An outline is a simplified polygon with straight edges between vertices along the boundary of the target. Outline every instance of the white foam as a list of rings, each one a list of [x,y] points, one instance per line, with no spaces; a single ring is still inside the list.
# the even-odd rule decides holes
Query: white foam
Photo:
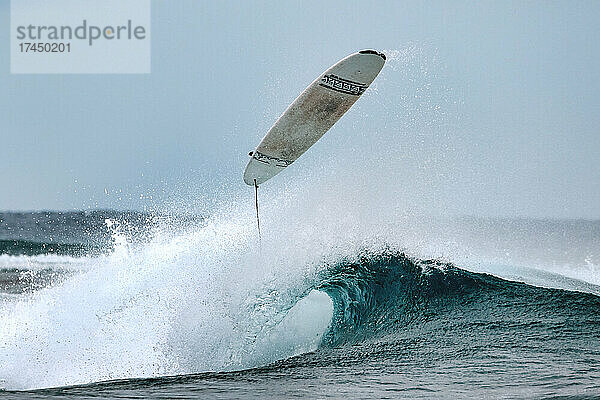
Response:
[[[212,218],[202,227],[194,227],[183,234],[171,235],[167,226],[159,238],[137,249],[124,242],[110,256],[86,259],[86,271],[70,278],[64,283],[32,293],[17,301],[5,302],[0,306],[0,375],[10,390],[68,385],[119,378],[167,375],[249,368],[315,349],[331,318],[332,306],[316,294],[309,295],[311,301],[297,302],[311,291],[311,279],[320,256],[311,254],[310,247],[297,249],[293,242],[264,245],[260,254],[252,215],[232,209]]]

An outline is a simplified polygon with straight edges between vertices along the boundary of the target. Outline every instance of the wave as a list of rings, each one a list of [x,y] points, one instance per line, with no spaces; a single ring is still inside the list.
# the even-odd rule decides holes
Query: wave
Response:
[[[354,262],[342,262],[327,269],[326,276],[315,288],[328,294],[333,301],[334,311],[331,325],[321,345],[326,347],[361,342],[416,328],[421,329],[425,323],[456,325],[461,320],[464,325],[484,325],[492,329],[506,327],[514,323],[522,328],[529,326],[538,328],[549,320],[560,321],[568,317],[586,326],[584,330],[589,332],[590,324],[598,325],[600,321],[594,314],[600,310],[600,297],[593,294],[576,292],[559,289],[543,288],[506,280],[487,274],[470,272],[439,260],[425,260],[412,258],[401,252],[385,251],[379,253],[365,252]]]
[[[474,343],[481,349],[503,342],[521,335],[534,339],[551,333],[572,339],[574,331],[587,341],[598,338],[598,297],[591,294],[536,287],[481,273],[461,263],[451,264],[448,259],[460,260],[460,252],[449,252],[460,238],[460,230],[429,219],[417,223],[410,219],[374,214],[359,203],[350,208],[336,197],[307,200],[302,196],[284,197],[263,201],[265,231],[259,243],[251,207],[226,209],[210,218],[184,226],[168,224],[154,228],[149,239],[137,241],[112,223],[111,252],[98,256],[0,256],[0,275],[12,280],[10,265],[55,272],[63,277],[4,298],[0,303],[0,377],[8,389],[27,389],[82,384],[116,379],[143,378],[262,368],[277,362],[326,364],[330,362],[359,363],[361,359],[398,354],[407,343],[414,352],[431,343],[440,345],[429,349],[430,353],[445,351],[468,354]],[[470,248],[468,253],[474,265],[485,259]],[[462,332],[481,337],[478,342],[459,337]],[[530,270],[520,271],[524,281],[531,280]],[[558,282],[543,277],[550,287]],[[502,269],[494,274],[501,276],[508,270]],[[593,244],[587,235],[581,241]],[[454,240],[448,247],[447,236]]]
[[[29,328],[29,333],[42,342],[20,356],[35,355],[37,364],[48,365],[49,361],[65,364],[64,356],[70,356],[69,366],[83,368],[87,373],[79,376],[71,369],[68,377],[40,380],[44,374],[35,375],[36,364],[29,364],[27,374],[19,368],[21,374],[34,382],[22,383],[21,388],[56,386],[139,376],[187,375],[208,371],[229,371],[250,368],[263,368],[278,360],[289,360],[272,364],[276,368],[299,364],[321,362],[313,356],[299,359],[294,356],[317,350],[322,353],[349,345],[356,346],[377,342],[378,346],[369,345],[359,353],[351,352],[341,357],[348,362],[357,362],[373,356],[375,350],[395,346],[398,336],[415,337],[415,331],[430,329],[433,335],[447,335],[451,332],[473,332],[484,329],[489,337],[504,341],[507,335],[543,335],[564,333],[566,320],[570,323],[569,332],[600,332],[600,297],[590,294],[536,287],[495,277],[491,275],[470,272],[440,260],[413,258],[402,252],[387,248],[379,251],[368,250],[323,266],[317,275],[287,293],[274,293],[266,287],[245,300],[233,333],[228,339],[226,332],[208,342],[205,335],[188,337],[189,330],[198,331],[210,316],[203,315],[201,320],[189,320],[183,312],[172,305],[165,310],[176,312],[164,322],[156,318],[157,309],[151,304],[162,301],[156,295],[142,291],[111,308],[88,309],[78,317],[85,315],[84,327],[95,331],[94,335],[109,333],[104,343],[95,341],[81,329],[80,323],[64,326],[66,321],[56,314],[77,311],[71,307],[65,310],[54,308],[41,327],[45,329],[56,327],[76,329],[77,336],[65,335],[63,331],[53,331],[50,336],[40,336],[39,330]],[[151,313],[153,331],[147,332],[142,346],[134,348],[131,341],[109,343],[117,339],[111,335],[130,336],[120,330],[134,328],[132,318],[137,318],[142,309]],[[146,346],[163,346],[162,359],[155,354],[151,361],[160,369],[154,370],[132,358],[138,350],[146,357],[152,353]],[[107,359],[93,357],[76,343],[55,347],[67,338],[78,341],[106,357],[109,349],[116,353]],[[148,337],[157,336],[156,325],[163,325],[176,340],[169,343],[148,341]],[[226,353],[219,363],[202,366],[199,360],[211,354]],[[20,312],[35,313],[19,317],[28,323],[38,310],[19,307]],[[185,360],[182,356],[192,350],[201,352],[202,357]],[[28,342],[22,331],[16,344],[20,349]],[[184,348],[201,337],[205,340],[201,347]],[[50,350],[66,353],[48,359]],[[77,296],[74,300],[86,302],[86,297]],[[245,335],[236,343],[232,336]],[[97,367],[109,374],[98,375]],[[5,376],[9,375],[5,367],[0,369]],[[119,373],[124,363],[129,369]],[[139,334],[138,328],[129,333]],[[72,285],[63,295],[73,290]],[[318,293],[327,293],[326,299]],[[222,313],[213,322],[223,318]]]

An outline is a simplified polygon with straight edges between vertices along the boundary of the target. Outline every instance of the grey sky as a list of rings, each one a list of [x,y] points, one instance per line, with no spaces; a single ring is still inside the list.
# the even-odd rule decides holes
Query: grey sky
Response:
[[[341,173],[348,156],[356,164],[381,165],[372,175],[383,186],[401,182],[407,192],[412,190],[428,204],[462,214],[567,218],[600,218],[600,2],[359,2],[337,1],[293,2],[155,1],[152,5],[152,73],[148,75],[9,75],[9,2],[0,3],[0,80],[0,210],[95,208],[140,208],[185,199],[192,202],[208,193],[246,190],[241,177],[247,156],[277,117],[308,83],[337,60],[364,47],[385,50],[391,57],[373,89],[287,175],[287,179],[310,171],[318,179],[320,167]]]

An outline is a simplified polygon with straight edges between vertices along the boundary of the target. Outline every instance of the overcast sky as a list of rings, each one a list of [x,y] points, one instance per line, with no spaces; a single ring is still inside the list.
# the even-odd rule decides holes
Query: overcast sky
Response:
[[[246,190],[241,177],[248,153],[301,90],[329,66],[350,53],[367,47],[386,51],[389,60],[374,86],[309,153],[277,178],[282,182],[298,176],[311,176],[318,185],[321,171],[344,174],[344,164],[365,165],[369,172],[354,182],[377,181],[383,191],[387,185],[401,185],[411,201],[449,209],[459,214],[564,218],[600,218],[600,1],[527,2],[384,2],[316,1],[296,2],[156,1],[152,3],[152,73],[148,75],[9,75],[9,1],[1,0],[0,11],[0,141],[0,210],[136,208],[165,204],[182,199],[189,202],[219,193]]]

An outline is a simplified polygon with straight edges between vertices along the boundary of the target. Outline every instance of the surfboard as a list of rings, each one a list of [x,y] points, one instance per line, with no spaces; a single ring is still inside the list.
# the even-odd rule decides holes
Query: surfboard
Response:
[[[350,108],[360,97],[374,80],[382,69],[386,59],[384,54],[373,50],[363,50],[348,56],[338,62],[323,73],[302,92],[279,118],[271,128],[253,152],[244,172],[244,182],[249,185],[261,184],[279,173],[294,162],[326,133]]]

